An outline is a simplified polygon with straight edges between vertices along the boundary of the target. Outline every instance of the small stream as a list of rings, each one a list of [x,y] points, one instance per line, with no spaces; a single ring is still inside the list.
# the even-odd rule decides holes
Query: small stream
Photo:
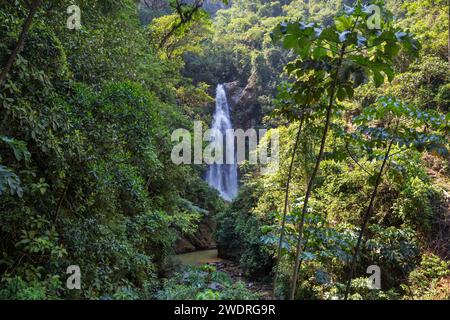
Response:
[[[233,282],[242,281],[245,283],[248,289],[261,295],[261,300],[270,300],[272,295],[271,292],[271,283],[268,283],[256,281],[250,281],[244,277],[243,278],[242,271],[238,265],[230,261],[219,258],[217,248],[212,250],[206,250],[177,255],[176,257],[184,267],[192,267],[207,264],[211,264],[217,268],[217,270],[225,273],[229,275]]]
[[[180,261],[182,265],[189,266],[196,266],[211,263],[216,263],[224,261],[218,257],[218,251],[217,249],[213,249],[211,250],[207,250],[197,251],[189,253],[184,254],[180,254],[176,256],[179,261]]]

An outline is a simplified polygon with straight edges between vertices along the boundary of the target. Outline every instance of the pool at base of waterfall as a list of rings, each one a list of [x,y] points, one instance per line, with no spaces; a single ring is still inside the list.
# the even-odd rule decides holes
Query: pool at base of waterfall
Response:
[[[218,257],[218,250],[216,249],[212,249],[210,250],[206,250],[198,251],[182,254],[177,255],[176,257],[180,262],[182,265],[187,266],[196,266],[205,264],[222,262],[223,260]]]

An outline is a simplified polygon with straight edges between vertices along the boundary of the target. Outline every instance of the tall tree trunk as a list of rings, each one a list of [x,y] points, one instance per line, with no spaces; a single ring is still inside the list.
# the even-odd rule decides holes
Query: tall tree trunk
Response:
[[[293,278],[292,279],[290,299],[294,300],[296,291],[299,272],[300,260],[302,252],[302,246],[304,223],[309,201],[317,174],[318,173],[323,156],[329,129],[331,121],[331,117],[334,104],[336,91],[338,83],[338,75],[341,67],[345,52],[345,45],[343,45],[340,55],[334,78],[326,114],[326,120],[324,129],[319,153],[316,162],[315,167],[309,181],[302,210],[300,223],[298,229],[299,234],[296,249],[296,254]]]
[[[285,235],[286,217],[287,217],[289,198],[290,185],[292,178],[293,167],[298,147],[300,143],[300,139],[304,121],[304,112],[302,112],[298,130],[296,137],[295,143],[292,152],[288,175],[286,183],[284,205],[284,207],[282,219],[281,230],[278,248],[277,255],[274,278],[273,283],[273,289],[272,298],[275,299],[275,295],[279,271],[279,266],[282,254],[282,248]]]
[[[347,300],[350,292],[351,283],[356,265],[356,263],[359,253],[363,237],[367,227],[367,225],[372,213],[375,200],[378,194],[379,185],[381,184],[384,171],[389,159],[392,148],[394,143],[394,139],[392,139],[386,152],[384,158],[383,163],[378,174],[376,181],[375,186],[372,193],[369,205],[367,209],[363,218],[363,222],[358,238],[357,242],[352,259],[348,281],[347,280],[345,295],[344,300]],[[397,126],[398,129],[398,123]]]
[[[42,0],[35,0],[32,4],[28,15],[22,27],[22,30],[18,40],[12,52],[7,61],[0,74],[0,87],[2,86],[5,80],[8,73],[13,65],[16,58],[22,48],[32,23],[33,18],[38,9],[41,4]]]

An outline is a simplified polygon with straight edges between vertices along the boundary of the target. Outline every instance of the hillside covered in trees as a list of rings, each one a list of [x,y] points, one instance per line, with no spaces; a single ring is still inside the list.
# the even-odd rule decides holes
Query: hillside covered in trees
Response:
[[[450,12],[448,0],[397,0],[375,1],[345,0],[242,0],[224,1],[188,0],[15,0],[0,3],[0,299],[163,299],[231,300],[240,299],[268,299],[437,300],[450,299]],[[233,129],[263,129],[268,131],[238,165],[213,167],[212,163],[179,164],[174,161],[175,131],[194,132],[197,123],[204,129],[221,125],[224,116]],[[250,161],[252,152],[260,153],[278,137],[278,160],[275,171]],[[224,198],[223,189],[228,191],[233,168],[238,190]],[[208,140],[201,140],[200,147],[208,147]]]

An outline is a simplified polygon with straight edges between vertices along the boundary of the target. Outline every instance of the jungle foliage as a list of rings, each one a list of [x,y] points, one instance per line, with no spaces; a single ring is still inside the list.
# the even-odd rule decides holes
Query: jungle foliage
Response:
[[[429,175],[430,169],[424,159],[430,155],[442,163],[437,169],[445,175],[448,160],[448,104],[445,99],[449,78],[447,55],[447,24],[433,23],[447,20],[448,4],[439,2],[434,18],[425,8],[432,5],[426,1],[388,1],[386,9],[394,9],[394,14],[383,10],[382,30],[368,30],[366,25],[368,8],[359,2],[335,3],[322,9],[311,0],[302,13],[289,11],[290,5],[280,5],[277,18],[285,14],[271,35],[285,48],[285,76],[279,79],[279,92],[267,120],[281,132],[281,169],[274,175],[261,175],[258,168],[244,170],[240,195],[219,224],[219,241],[223,239],[224,251],[233,253],[250,275],[261,273],[260,267],[268,269],[267,262],[273,263],[276,280],[274,295],[279,298],[316,299],[372,299],[431,298],[409,287],[409,277],[420,264],[420,257],[431,249],[427,242],[433,235],[435,225],[443,213],[438,208],[448,187],[437,186]],[[367,290],[364,276],[367,267],[374,264],[382,268],[382,291]],[[426,31],[416,22],[433,19],[431,27]],[[324,132],[328,104],[330,132]],[[433,257],[442,262],[448,259],[448,253],[441,252],[440,257]],[[446,275],[433,280],[445,287]],[[442,298],[443,288],[430,294]],[[333,11],[333,4],[342,11]],[[300,136],[300,144],[296,143],[296,136]],[[418,32],[417,39],[410,31]]]
[[[1,245],[0,270],[0,299],[114,298],[153,298],[161,284],[160,278],[172,272],[174,243],[181,235],[193,233],[206,212],[213,214],[221,209],[222,202],[200,177],[201,168],[175,166],[170,159],[172,130],[182,127],[190,127],[189,113],[199,107],[190,96],[192,84],[180,74],[180,65],[162,57],[148,45],[148,32],[139,22],[134,1],[89,1],[89,10],[83,10],[82,30],[70,30],[65,27],[67,3],[63,1],[46,2],[36,15],[23,47],[0,90],[1,103],[0,124],[0,207]],[[26,1],[2,3],[0,31],[0,65],[4,64],[16,42],[21,25],[28,12]],[[65,290],[66,269],[70,265],[80,265],[84,291]],[[178,106],[178,99],[188,102]]]
[[[234,0],[231,5],[201,0],[79,0],[74,2],[83,9],[80,30],[67,29],[67,8],[73,0],[31,1],[14,0],[0,4],[0,205],[0,299],[257,299],[261,296],[213,265],[180,269],[175,258],[176,240],[194,234],[204,217],[217,222],[216,238],[220,256],[236,263],[248,281],[274,282],[274,299],[450,299],[449,247],[450,186],[449,125],[450,88],[448,0],[400,0],[374,1],[344,0]],[[204,166],[177,166],[171,162],[171,133],[178,128],[192,129],[193,119],[210,125],[213,103],[212,93],[218,83],[232,82],[245,93],[234,111],[235,123],[278,130],[280,137],[280,163],[277,172],[263,175],[259,166],[246,163],[240,167],[240,193],[232,203],[226,203],[203,180]],[[66,290],[66,268],[71,265],[81,266],[83,290]],[[366,268],[374,265],[381,267],[381,291],[368,288]],[[380,31],[366,25],[372,14],[369,3],[383,7]]]

